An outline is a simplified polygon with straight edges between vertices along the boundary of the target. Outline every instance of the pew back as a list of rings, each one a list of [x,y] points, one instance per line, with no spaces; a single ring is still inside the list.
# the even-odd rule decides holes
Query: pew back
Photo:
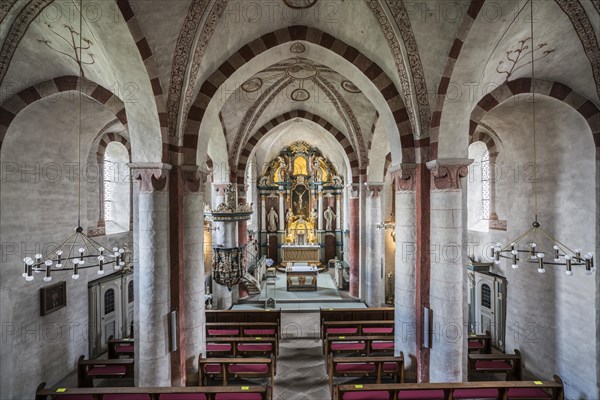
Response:
[[[125,378],[134,379],[134,359],[122,359],[86,360],[83,355],[78,359],[76,375],[77,373],[77,387],[93,387],[93,379],[118,379]]]
[[[325,321],[357,321],[380,320],[394,321],[394,307],[381,307],[379,308],[342,308],[338,309],[334,308],[320,308],[320,322],[322,328]]]

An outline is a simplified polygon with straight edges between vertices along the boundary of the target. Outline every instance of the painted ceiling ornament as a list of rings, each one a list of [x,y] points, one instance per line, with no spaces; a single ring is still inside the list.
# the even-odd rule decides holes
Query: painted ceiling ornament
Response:
[[[45,44],[47,47],[56,52],[72,59],[78,64],[81,76],[85,77],[83,69],[83,65],[91,65],[95,63],[94,55],[90,50],[93,44],[91,40],[83,36],[79,40],[80,33],[70,26],[65,24],[64,27],[69,33],[64,34],[56,30],[53,25],[46,23],[47,27],[52,33],[70,46],[69,52],[62,51],[52,40],[46,39],[38,39],[38,42]],[[85,44],[81,44],[82,41]],[[84,55],[86,59],[84,61]]]
[[[286,74],[290,77],[299,80],[304,80],[313,78],[317,76],[319,72],[315,66],[307,62],[303,61],[299,61],[299,62],[292,64],[286,68]]]
[[[345,81],[342,81],[341,85],[344,90],[350,93],[359,93],[361,92],[359,88],[351,82],[347,80],[343,80]]]
[[[295,101],[302,102],[306,101],[310,99],[310,93],[306,90],[302,88],[298,88],[298,89],[293,90],[290,95],[291,99]]]
[[[528,37],[518,41],[518,45],[514,48],[506,51],[505,56],[506,60],[501,60],[495,70],[500,74],[506,74],[505,81],[508,81],[516,71],[524,67],[531,65],[533,61],[537,61],[545,58],[555,51],[555,49],[546,49],[547,43],[539,43],[533,50],[531,49],[532,41],[532,37]]]
[[[316,4],[318,0],[283,0],[283,1],[288,7],[296,9],[302,9],[309,8]]]
[[[262,87],[263,83],[261,79],[259,78],[251,78],[242,84],[242,89],[247,92],[250,93],[254,92],[258,90]]]
[[[293,53],[297,54],[305,52],[305,47],[302,43],[298,42],[296,42],[290,46],[290,52]]]

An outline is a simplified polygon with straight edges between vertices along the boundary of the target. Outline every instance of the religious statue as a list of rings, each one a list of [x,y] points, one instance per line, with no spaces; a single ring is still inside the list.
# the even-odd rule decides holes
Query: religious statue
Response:
[[[316,183],[322,180],[322,176],[320,174],[320,169],[321,171],[320,164],[320,156],[316,156],[318,157],[314,157],[312,167],[313,179]]]
[[[285,216],[286,221],[288,228],[290,224],[291,223],[294,216],[294,215],[291,209],[288,209]]]
[[[336,215],[331,208],[331,206],[328,206],[326,210],[324,212],[324,217],[326,222],[326,226],[325,227],[327,231],[331,231],[333,226],[333,222],[336,217]]]
[[[285,176],[287,169],[287,165],[283,157],[279,156],[278,159],[279,163],[278,174],[278,181],[281,182],[285,182],[286,179]]]
[[[277,231],[278,214],[277,213],[274,209],[272,206],[267,216],[268,220],[268,225],[269,231],[274,232],[272,231]]]
[[[310,215],[310,223],[314,226],[312,227],[316,226],[316,222],[318,218],[318,214],[316,209],[314,207]]]

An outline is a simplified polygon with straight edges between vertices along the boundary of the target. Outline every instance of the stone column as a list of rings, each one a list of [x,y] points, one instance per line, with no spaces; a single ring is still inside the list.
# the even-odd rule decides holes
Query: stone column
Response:
[[[383,188],[383,184],[379,183],[367,183],[368,194],[366,208],[366,236],[365,291],[365,298],[366,304],[370,307],[379,307],[385,303],[385,275],[383,259],[384,253],[384,238],[385,228],[376,226],[383,222],[382,211],[383,205],[380,193]]]
[[[284,191],[279,191],[279,230],[284,232],[285,228],[285,220],[286,214],[284,202]]]
[[[267,231],[267,222],[266,217],[267,213],[266,208],[266,197],[265,195],[261,195],[261,226],[260,231],[265,232]]]
[[[238,245],[241,247],[247,245],[248,241],[247,224],[247,220],[241,220],[237,221],[237,225]],[[239,289],[238,294],[239,299],[246,299],[249,295],[247,287],[242,283],[238,284]],[[238,196],[238,204],[246,204],[245,192],[245,184],[241,183],[242,184],[238,184],[238,193],[244,194],[244,196]],[[247,258],[249,253],[246,253]]]
[[[443,382],[462,381],[467,379],[466,348],[467,316],[465,312],[466,296],[464,277],[465,266],[463,260],[465,250],[463,248],[464,231],[463,226],[463,199],[460,180],[468,174],[467,166],[473,161],[464,159],[443,159],[428,162],[427,166],[431,171],[431,265],[430,306],[433,313],[433,346],[430,353],[430,381],[435,382]]]
[[[393,178],[395,193],[395,217],[396,221],[395,232],[396,249],[395,254],[395,291],[394,295],[395,317],[395,355],[399,355],[399,351],[404,353],[404,364],[407,375],[416,375],[416,364],[417,354],[415,302],[416,296],[416,278],[415,274],[416,256],[416,206],[415,177],[416,164],[404,164],[390,172]]]
[[[342,211],[341,208],[341,195],[338,193],[335,194],[336,208],[335,212],[336,214],[336,223],[335,225],[337,231],[341,230]]]
[[[323,189],[319,188],[318,197],[318,226],[317,228],[319,231],[323,230],[323,211],[324,213],[323,206],[323,195],[322,190]]]
[[[134,278],[139,288],[136,303],[138,309],[134,335],[136,350],[135,354],[136,382],[138,386],[152,387],[171,386],[171,359],[169,351],[169,329],[168,316],[170,309],[169,292],[169,195],[167,184],[169,165],[159,163],[131,165],[132,177],[140,181],[137,204],[138,208],[136,215],[134,238],[137,248],[138,263],[134,271]]]
[[[360,255],[360,189],[359,185],[351,185],[350,189],[349,204],[349,258],[348,262],[350,271],[349,294],[354,297],[360,297],[360,268],[359,270]]]
[[[188,168],[184,168],[184,214],[183,218],[184,226],[184,264],[185,318],[185,351],[186,357],[185,361],[187,382],[191,384],[197,384],[198,365],[197,365],[199,353],[205,354],[204,326],[205,322],[205,303],[204,299],[205,291],[204,240],[204,186],[206,175],[195,166]]]

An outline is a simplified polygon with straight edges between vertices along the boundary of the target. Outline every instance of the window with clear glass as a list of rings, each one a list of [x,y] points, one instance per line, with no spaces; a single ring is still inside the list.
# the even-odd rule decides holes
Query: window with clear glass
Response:
[[[109,289],[105,292],[104,297],[104,315],[106,315],[111,313],[115,311],[115,294],[114,289]]]
[[[128,303],[132,303],[134,300],[134,292],[133,281],[129,281],[128,286]]]
[[[120,142],[110,142],[106,148],[103,163],[103,183],[102,181],[104,217],[106,234],[112,234],[129,231],[130,223],[130,211],[131,197],[130,174],[128,165],[129,159],[129,155],[127,149]]]
[[[484,283],[481,287],[481,306],[485,307],[489,309],[491,308],[491,289],[489,285],[485,284]]]
[[[481,182],[482,204],[482,219],[486,220],[490,218],[490,172],[489,151],[486,150],[483,154],[481,160]]]

